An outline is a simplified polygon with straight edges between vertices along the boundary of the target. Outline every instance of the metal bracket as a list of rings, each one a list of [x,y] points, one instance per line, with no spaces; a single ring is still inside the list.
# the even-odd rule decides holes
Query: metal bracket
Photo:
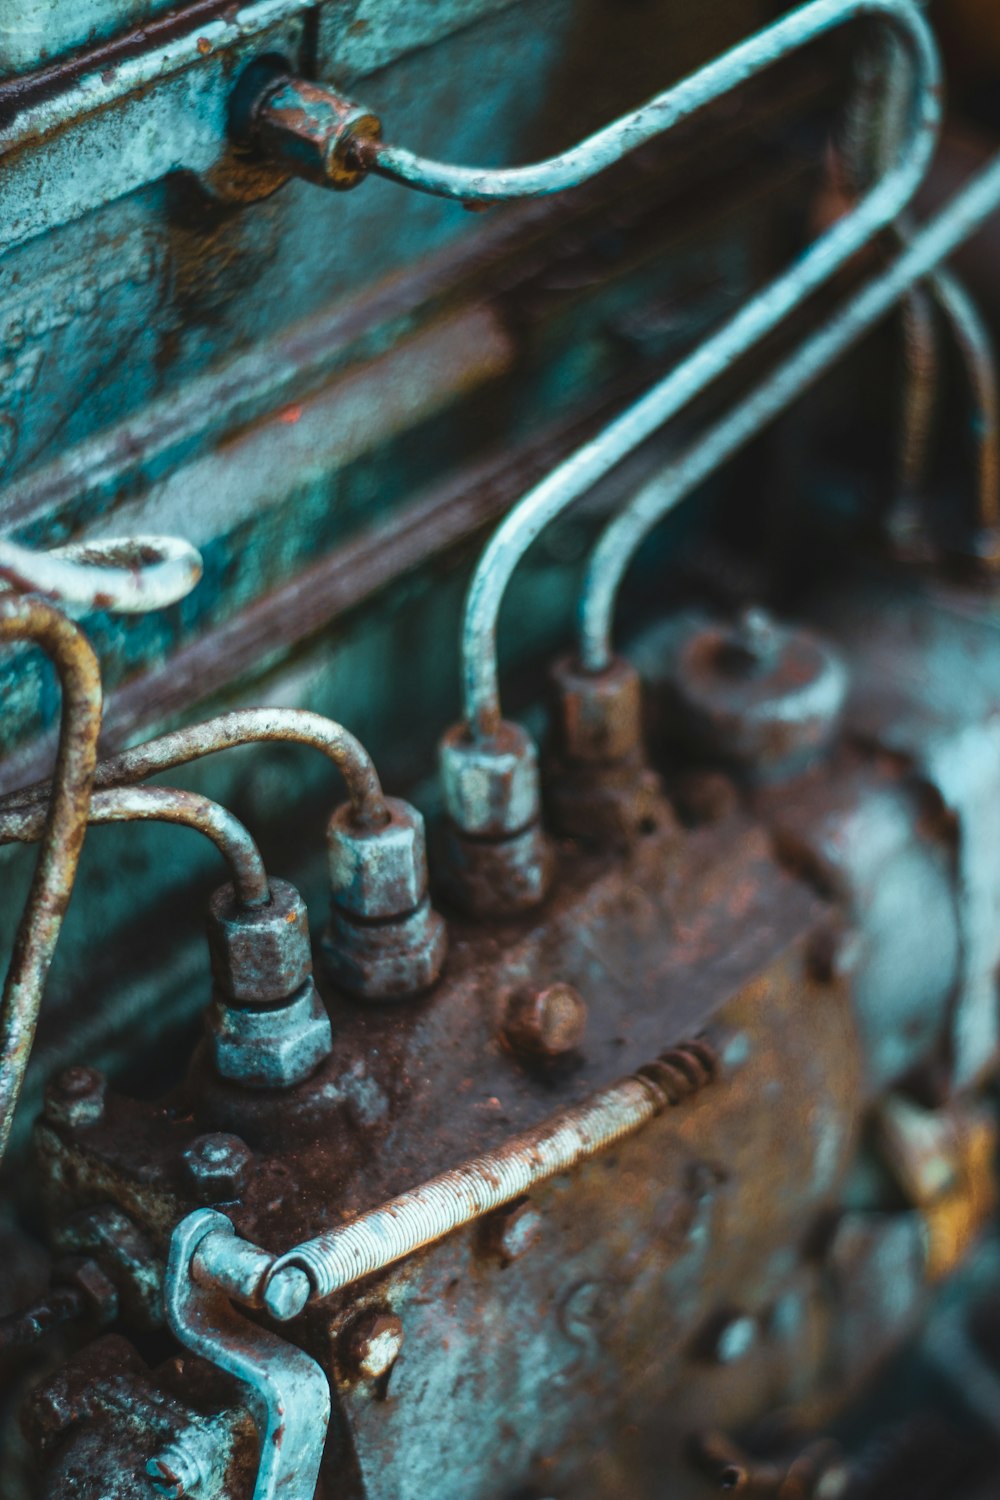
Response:
[[[180,1222],[172,1235],[165,1282],[165,1307],[170,1328],[183,1345],[250,1387],[246,1401],[256,1424],[260,1442],[260,1461],[252,1500],[313,1500],[330,1417],[330,1392],[326,1375],[318,1364],[298,1348],[239,1315],[224,1291],[200,1285],[195,1278],[193,1261],[207,1235],[221,1233],[237,1238],[229,1219],[213,1209],[199,1209]]]

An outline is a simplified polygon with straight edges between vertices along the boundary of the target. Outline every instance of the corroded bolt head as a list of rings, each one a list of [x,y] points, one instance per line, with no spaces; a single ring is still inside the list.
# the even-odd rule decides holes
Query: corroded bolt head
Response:
[[[542,1214],[529,1200],[521,1199],[494,1212],[487,1221],[487,1237],[489,1248],[505,1262],[515,1261],[529,1251],[540,1239],[542,1227]]]
[[[515,993],[508,1002],[502,1029],[504,1039],[515,1052],[523,1055],[551,1058],[563,1055],[579,1046],[585,1032],[587,1017],[587,1004],[574,987],[566,982],[557,982],[535,992],[525,991]]]
[[[369,1312],[362,1315],[349,1326],[344,1343],[345,1359],[353,1374],[364,1379],[377,1379],[389,1373],[401,1352],[404,1336],[403,1326],[399,1316],[382,1312]]]
[[[244,1141],[235,1135],[218,1132],[204,1135],[194,1139],[182,1154],[187,1179],[199,1202],[206,1204],[233,1200],[240,1197],[248,1182],[254,1154]]]
[[[107,1081],[100,1072],[90,1067],[77,1066],[63,1070],[48,1085],[45,1093],[44,1116],[48,1123],[71,1128],[80,1128],[96,1123],[103,1116]]]
[[[146,1471],[153,1482],[153,1489],[166,1500],[183,1500],[200,1492],[207,1477],[201,1462],[201,1455],[185,1444],[183,1437],[147,1462]]]
[[[115,1286],[97,1263],[88,1256],[66,1256],[53,1267],[52,1279],[54,1285],[74,1287],[82,1299],[85,1315],[102,1325],[113,1322],[118,1312],[118,1294]]]

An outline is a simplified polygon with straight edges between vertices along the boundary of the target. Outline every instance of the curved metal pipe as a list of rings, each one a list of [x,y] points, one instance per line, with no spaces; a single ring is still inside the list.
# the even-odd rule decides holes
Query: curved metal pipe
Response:
[[[40,553],[7,539],[0,539],[0,577],[18,590],[41,594],[76,608],[105,610],[117,613],[141,613],[163,608],[185,597],[202,576],[202,558],[195,548],[180,538],[152,535],[74,543]]]
[[[369,753],[355,737],[335,721],[305,710],[262,707],[236,710],[158,737],[98,762],[94,780],[95,789],[131,785],[222,750],[257,742],[291,742],[311,746],[327,756],[344,776],[358,828],[376,830],[387,825],[389,815],[380,779]],[[16,791],[0,799],[0,811],[44,804],[51,792],[50,781]]]
[[[590,558],[581,599],[579,659],[585,671],[600,672],[610,666],[613,613],[621,581],[641,542],[664,516],[793,401],[905,296],[913,284],[934,271],[1000,207],[1000,159],[997,155],[935,219],[914,236],[909,246],[890,268],[857,294],[837,316],[805,342],[678,459],[642,488],[605,528]]]
[[[664,99],[679,95],[695,109],[785,53],[849,20],[871,14],[896,30],[912,61],[915,77],[906,150],[854,209],[809,248],[796,262],[595,438],[578,449],[520,501],[494,533],[479,562],[467,596],[462,640],[463,712],[472,733],[482,740],[494,733],[501,719],[496,646],[497,617],[508,581],[530,544],[552,520],[775,328],[877,233],[900,215],[922,179],[936,139],[940,116],[940,84],[937,52],[927,24],[907,0],[815,0],[767,32],[731,52],[661,98],[659,107],[672,124],[681,115],[668,112]],[[714,80],[714,94],[705,85],[706,76]]]
[[[135,821],[159,821],[189,827],[203,834],[214,843],[229,865],[237,897],[244,906],[256,907],[268,904],[270,893],[266,872],[257,845],[244,825],[226,809],[199,794],[171,787],[116,787],[94,793],[84,817],[85,823],[104,824]],[[0,813],[0,844],[14,842],[31,843],[43,836],[47,814],[41,806],[9,809]]]
[[[926,477],[929,458],[939,376],[939,352],[933,300],[938,291],[932,282],[912,288],[905,300],[902,311],[903,335],[906,365],[897,469],[898,505],[909,510]]]
[[[932,283],[940,306],[946,314],[962,355],[973,406],[973,432],[977,449],[977,468],[978,522],[982,531],[995,531],[1000,525],[1000,394],[995,357],[990,334],[977,306],[960,280],[948,269],[937,270]],[[995,567],[1000,563],[1000,556],[983,558]]]
[[[428,194],[470,204],[487,204],[555,194],[590,180],[636,148],[661,135],[714,100],[784,57],[847,21],[863,16],[876,16],[909,31],[914,17],[910,0],[815,0],[731,49],[717,59],[559,155],[529,165],[512,168],[475,168],[443,163],[365,135],[354,143],[354,159],[358,167]]]
[[[41,648],[53,662],[60,681],[62,701],[54,790],[50,803],[39,818],[36,837],[42,844],[18,927],[0,1001],[0,1160],[5,1151],[33,1042],[43,991],[74,882],[85,833],[101,719],[101,682],[97,658],[79,628],[45,600],[0,596],[0,640],[8,642],[29,641]]]
[[[929,298],[947,322],[963,361],[973,414],[972,431],[977,450],[977,504],[979,527],[985,530],[995,529],[1000,511],[1000,396],[990,334],[974,302],[959,279],[947,268],[939,268],[908,294],[903,308],[907,374],[903,405],[898,473],[900,515],[888,517],[905,529],[911,520],[915,497],[926,476],[939,373],[938,333]],[[868,156],[882,169],[905,133],[906,87],[904,59],[894,38],[889,36],[880,53],[873,54],[862,74],[862,83],[850,121],[846,155],[853,176],[861,175]],[[888,77],[881,128],[875,117],[872,83],[876,77]],[[897,242],[905,249],[916,231],[907,215],[894,225]]]

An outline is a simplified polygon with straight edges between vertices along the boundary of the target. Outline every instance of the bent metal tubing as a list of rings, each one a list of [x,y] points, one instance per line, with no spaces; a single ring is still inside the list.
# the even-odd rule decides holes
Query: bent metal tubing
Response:
[[[465,203],[486,204],[555,194],[588,181],[640,146],[665,133],[681,121],[787,55],[846,22],[859,17],[878,16],[902,33],[913,51],[927,48],[926,37],[917,38],[921,20],[908,0],[814,0],[730,50],[706,66],[559,155],[533,164],[512,168],[475,168],[439,162],[371,137],[361,137],[353,144],[356,166],[422,192]]]
[[[582,594],[580,624],[580,662],[585,671],[600,672],[610,666],[613,614],[620,583],[638,547],[655,524],[792,402],[903,299],[914,284],[930,275],[1000,207],[1000,155],[996,156],[930,223],[913,236],[907,248],[886,272],[865,287],[823,328],[813,335],[677,460],[641,489],[604,530],[591,556]]]
[[[488,740],[501,722],[496,644],[497,621],[506,586],[519,561],[539,533],[565,509],[781,323],[877,233],[901,215],[923,177],[935,143],[940,119],[940,79],[936,47],[925,21],[907,0],[815,0],[648,105],[664,129],[791,51],[852,19],[874,17],[895,30],[911,61],[913,80],[906,145],[895,162],[850,212],[822,236],[801,257],[645,395],[567,459],[521,500],[493,535],[478,564],[467,596],[462,639],[463,713],[472,734]],[[604,131],[591,142],[607,139]]]
[[[185,597],[202,577],[202,558],[194,547],[177,537],[150,535],[75,543],[40,553],[7,539],[0,539],[0,578],[19,591],[38,593],[75,608],[108,610],[117,613],[142,613],[166,607]]]
[[[190,827],[209,838],[228,862],[238,900],[246,907],[260,907],[271,899],[265,868],[257,846],[247,829],[233,814],[200,794],[167,787],[119,787],[93,793],[83,820],[94,825],[138,821],[158,821]],[[6,810],[0,813],[0,844],[15,842],[30,843],[40,839],[45,828],[46,812],[43,806]]]
[[[102,709],[100,673],[96,656],[81,631],[50,604],[38,598],[0,597],[0,642],[33,642],[53,660],[63,694],[53,796],[39,818],[37,836],[41,846],[29,893],[20,919],[0,1001],[0,1160],[8,1141],[36,1029],[42,994],[72,890],[86,828]]]
[[[376,830],[385,826],[389,817],[382,786],[372,759],[364,746],[339,723],[307,710],[263,707],[234,710],[200,723],[158,737],[98,762],[94,780],[95,789],[131,785],[225,749],[263,742],[299,743],[319,750],[335,764],[345,779],[357,828]],[[51,783],[45,782],[29,788],[17,790],[0,799],[0,811],[44,804],[50,795]]]

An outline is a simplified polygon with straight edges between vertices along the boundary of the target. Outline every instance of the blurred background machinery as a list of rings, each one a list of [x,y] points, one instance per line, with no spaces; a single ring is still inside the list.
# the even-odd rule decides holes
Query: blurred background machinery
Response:
[[[427,1500],[694,1500],[725,1492],[799,1500],[983,1500],[996,1493],[1000,1435],[1000,1238],[996,1225],[1000,927],[1000,405],[992,345],[1000,313],[1000,25],[989,0],[701,0],[190,0],[9,0],[0,22],[0,859],[0,923],[10,961],[0,1009],[0,1491],[6,1500]]]

